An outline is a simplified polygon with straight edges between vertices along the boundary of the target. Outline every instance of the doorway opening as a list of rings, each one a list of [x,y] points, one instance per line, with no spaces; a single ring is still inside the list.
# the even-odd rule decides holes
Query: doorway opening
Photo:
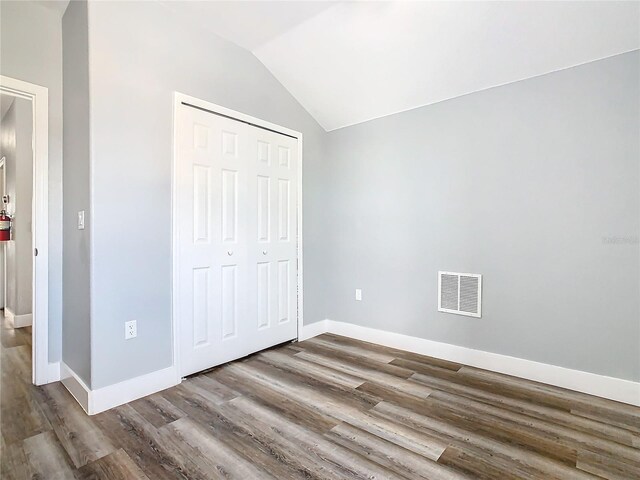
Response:
[[[31,369],[31,382],[39,386],[57,379],[55,371],[49,367],[48,350],[48,119],[48,93],[46,88],[0,75],[0,122],[2,126],[0,138],[0,306],[2,310],[2,348],[17,348],[14,357],[24,359],[19,368]]]

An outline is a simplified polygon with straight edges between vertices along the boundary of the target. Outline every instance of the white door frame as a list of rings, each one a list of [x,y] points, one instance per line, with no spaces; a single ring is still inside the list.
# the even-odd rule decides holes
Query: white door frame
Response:
[[[173,122],[174,126],[173,137],[172,182],[171,187],[172,213],[172,285],[171,290],[172,310],[173,363],[177,377],[176,383],[181,383],[179,347],[179,332],[177,286],[179,277],[179,259],[178,252],[179,238],[177,202],[177,162],[178,154],[177,149],[178,127],[178,110],[183,103],[199,108],[242,122],[294,137],[298,140],[298,154],[297,217],[296,235],[297,239],[297,338],[299,339],[302,331],[303,323],[303,250],[302,227],[303,214],[302,203],[302,188],[303,142],[302,133],[257,118],[237,111],[178,92],[174,92]]]
[[[0,75],[0,91],[5,94],[30,100],[32,104],[33,138],[33,181],[32,222],[32,245],[38,252],[32,263],[33,278],[32,305],[33,322],[32,331],[32,380],[35,385],[47,384],[50,380],[48,373],[48,266],[48,88]]]
[[[6,301],[7,297],[6,290],[6,244],[1,245],[2,254],[2,258],[0,261],[0,265],[2,269],[0,275],[2,278],[2,305],[3,309],[6,308]],[[5,165],[6,161],[6,157],[2,156],[0,160],[1,179],[0,186],[1,194],[4,195],[6,194],[6,169]],[[1,202],[1,196],[0,199]],[[5,313],[6,316],[6,310]]]

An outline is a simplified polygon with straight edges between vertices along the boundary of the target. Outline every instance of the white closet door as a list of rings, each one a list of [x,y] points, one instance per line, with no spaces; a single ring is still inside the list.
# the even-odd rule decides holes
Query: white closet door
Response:
[[[297,337],[295,224],[297,148],[297,140],[257,128],[238,121],[182,105],[178,108],[177,149],[177,251],[179,268],[177,282],[177,308],[181,375],[188,375]]]
[[[297,333],[297,261],[296,242],[297,148],[297,139],[254,127],[249,129],[249,155],[250,159],[249,180],[248,238],[247,243],[250,283],[255,286],[255,293],[249,303],[250,314],[255,329],[254,350],[262,349],[295,338]]]

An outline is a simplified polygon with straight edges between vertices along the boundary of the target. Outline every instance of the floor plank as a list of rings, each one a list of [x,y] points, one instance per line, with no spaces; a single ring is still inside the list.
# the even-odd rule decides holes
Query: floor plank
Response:
[[[149,478],[131,459],[123,449],[119,449],[114,452],[99,459],[80,468],[76,474],[77,480],[149,480]]]
[[[418,381],[440,392],[453,394],[460,401],[474,401],[492,405],[505,411],[511,411],[521,413],[528,416],[567,426],[575,430],[590,433],[603,438],[607,438],[616,442],[636,447],[640,446],[640,436],[629,430],[621,427],[582,416],[576,415],[564,408],[553,408],[532,402],[528,399],[518,399],[505,396],[474,387],[470,387],[457,382],[456,379],[447,380],[422,374],[416,374],[411,377],[411,381]]]
[[[342,423],[335,427],[327,434],[334,442],[343,445],[364,456],[373,460],[391,471],[409,478],[421,479],[436,478],[450,480],[468,478],[463,473],[458,472],[413,451],[381,438],[375,435],[346,423]]]
[[[46,432],[31,437],[22,442],[30,472],[33,478],[45,478],[53,480],[60,480],[73,478],[73,466],[70,462],[70,459],[60,443],[57,441],[53,432]]]
[[[157,428],[164,426],[186,416],[187,415],[160,394],[155,394],[132,402],[131,406],[150,423]]]
[[[54,432],[68,454],[76,468],[98,459],[113,452],[115,448],[107,436],[83,410],[61,383],[57,383],[46,385],[38,390],[40,405],[52,426]]]
[[[512,462],[522,472],[539,478],[570,479],[581,479],[592,478],[592,476],[584,473],[549,456],[542,455],[506,442],[499,441],[491,438],[482,432],[477,432],[459,425],[455,422],[449,422],[423,415],[395,405],[382,402],[375,407],[374,411],[383,417],[418,429],[418,431],[433,434],[443,439],[449,439],[451,444],[461,447],[469,447],[474,450],[483,450],[495,458],[499,457],[506,461]]]

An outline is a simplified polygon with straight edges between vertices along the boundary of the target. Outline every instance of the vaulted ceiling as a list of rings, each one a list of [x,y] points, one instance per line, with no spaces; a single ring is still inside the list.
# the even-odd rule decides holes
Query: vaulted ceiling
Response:
[[[268,2],[172,2],[171,6],[202,26],[251,51],[298,100],[327,131],[507,83],[539,75],[640,48],[640,4],[636,2],[341,2]]]

